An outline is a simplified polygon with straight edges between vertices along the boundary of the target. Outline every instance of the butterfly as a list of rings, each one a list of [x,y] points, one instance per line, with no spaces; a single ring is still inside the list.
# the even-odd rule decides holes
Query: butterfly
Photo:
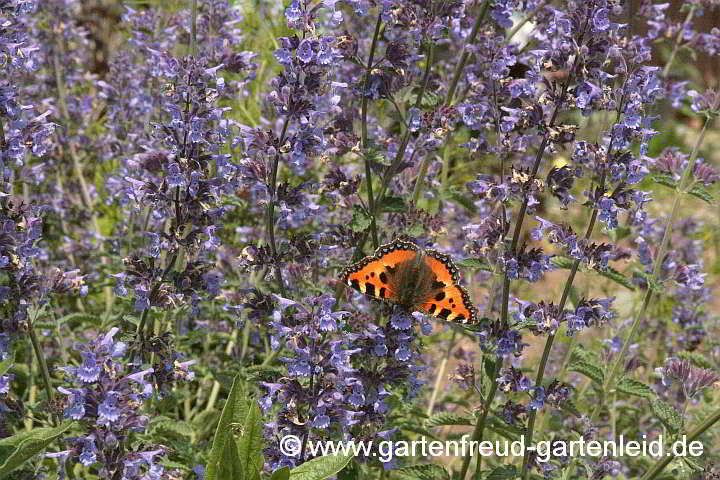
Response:
[[[421,250],[415,243],[405,238],[397,238],[391,242],[377,248],[374,254],[346,267],[342,273],[343,283],[371,297],[381,299],[404,307],[410,311],[422,311],[445,320],[462,323],[475,323],[477,318],[476,310],[464,288],[459,285],[459,272],[449,256],[433,250]]]

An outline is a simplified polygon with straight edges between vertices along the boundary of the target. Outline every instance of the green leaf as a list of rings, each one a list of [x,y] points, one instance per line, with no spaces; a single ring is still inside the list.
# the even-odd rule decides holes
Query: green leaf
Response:
[[[653,398],[655,395],[652,389],[648,386],[641,382],[631,378],[624,377],[619,380],[616,388],[618,392],[645,398]]]
[[[440,97],[436,94],[426,89],[421,100],[421,108],[430,108],[434,107],[440,103]],[[409,102],[413,107],[417,102],[418,93],[411,93],[409,96]]]
[[[206,477],[209,480],[216,480],[218,473],[218,465],[225,456],[226,444],[229,438],[235,444],[232,434],[232,423],[236,423],[243,424],[248,414],[248,408],[243,387],[239,376],[236,376],[234,380],[229,394],[218,423],[211,448],[208,458]],[[237,448],[235,447],[235,454],[237,457]]]
[[[318,457],[306,462],[290,471],[290,480],[324,480],[329,477],[338,473],[353,459],[353,455],[327,455]]]
[[[498,417],[493,415],[487,419],[486,427],[490,430],[504,438],[514,441],[519,439],[524,432],[524,429],[508,424],[503,420]]]
[[[695,185],[688,193],[693,196],[702,200],[711,205],[713,205],[715,202],[714,196],[701,185]]]
[[[225,442],[222,454],[222,458],[217,467],[217,480],[249,480],[248,476],[245,476],[241,461],[239,457],[237,444],[233,436],[229,435]]]
[[[453,425],[472,426],[473,424],[472,419],[463,415],[452,413],[441,413],[432,416],[426,420],[425,425],[429,428],[441,426]]]
[[[14,353],[13,351],[6,359],[1,362],[0,363],[0,375],[3,375],[7,373],[7,372],[13,364],[14,362]]]
[[[681,414],[670,404],[658,398],[656,398],[650,402],[652,410],[658,419],[667,427],[670,432],[675,433],[682,429],[683,423]]]
[[[437,480],[450,479],[450,476],[445,468],[437,464],[430,463],[426,464],[423,464],[404,467],[393,470],[393,473],[402,478],[425,480]]]
[[[270,480],[289,480],[290,476],[290,472],[289,468],[286,466],[273,472],[270,478]]]
[[[352,218],[350,224],[350,228],[355,232],[361,232],[366,230],[371,224],[371,219],[363,209],[359,205],[353,206]]]
[[[174,437],[188,440],[192,437],[194,430],[192,426],[186,422],[179,420],[166,418],[155,422],[153,424],[154,429],[162,433],[169,434]]]
[[[613,268],[608,266],[606,270],[596,270],[600,275],[612,280],[621,285],[634,292],[635,287],[629,279],[624,275],[620,272]]]
[[[551,264],[557,268],[562,269],[571,269],[576,261],[568,257],[560,256],[555,256],[550,259]]]
[[[471,198],[462,193],[455,187],[451,187],[447,189],[447,191],[443,192],[442,198],[446,200],[452,201],[460,205],[470,212],[475,213],[477,208]]]
[[[484,368],[485,374],[490,381],[494,381],[494,378],[497,374],[495,370],[496,366],[496,361],[489,356],[485,356],[484,363]]]
[[[472,269],[476,269],[484,271],[492,271],[490,265],[485,259],[481,258],[467,258],[465,259],[456,260],[455,264],[460,267]]]
[[[379,210],[382,212],[391,212],[400,213],[405,212],[408,210],[407,206],[404,201],[401,197],[389,196],[385,196],[379,206]]]
[[[651,180],[656,183],[672,188],[677,188],[677,183],[671,175],[663,174],[659,174],[651,176]]]
[[[252,401],[243,427],[242,434],[238,442],[238,453],[240,458],[240,462],[246,475],[246,480],[252,480],[259,479],[264,466],[263,449],[263,428],[262,415],[256,402]]]
[[[485,476],[484,475],[483,480],[510,480],[516,478],[518,474],[516,467],[512,465],[503,466],[497,467],[491,471]]]
[[[0,478],[4,478],[11,472],[19,467],[34,456],[44,451],[48,445],[61,436],[70,429],[74,422],[67,422],[57,427],[47,428],[37,428],[30,431],[26,431],[0,440]]]
[[[675,356],[682,360],[687,360],[696,366],[705,369],[714,370],[714,366],[711,362],[701,355],[696,352],[688,351],[679,351]]]
[[[585,360],[578,360],[578,361],[571,363],[568,369],[582,374],[588,377],[593,380],[596,384],[602,385],[604,381],[604,373],[601,367],[595,364]]]

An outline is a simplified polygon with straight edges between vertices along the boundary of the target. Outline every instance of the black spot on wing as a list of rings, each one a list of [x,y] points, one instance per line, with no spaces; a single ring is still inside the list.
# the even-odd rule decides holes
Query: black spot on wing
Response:
[[[369,295],[374,296],[375,294],[375,286],[371,283],[366,283],[365,287],[366,289],[365,293]]]
[[[396,267],[386,266],[385,268],[387,271],[391,276],[395,274],[397,269]]]
[[[388,283],[388,279],[386,274],[385,272],[381,272],[379,275],[380,282],[381,281],[383,284],[387,284]]]
[[[436,305],[435,304],[431,304],[429,310],[428,308],[428,312],[433,315],[436,309]]]
[[[447,319],[448,317],[452,312],[452,311],[446,308],[444,308],[439,312],[438,316],[443,319]]]
[[[446,286],[444,282],[438,281],[437,280],[432,283],[432,288],[435,289],[440,289],[445,287]]]
[[[452,320],[456,321],[460,321],[461,322],[465,320],[465,316],[462,314],[457,314],[455,318]]]
[[[384,298],[386,298],[386,289],[385,287],[381,287],[379,290],[379,297]]]
[[[442,301],[445,297],[445,293],[441,291],[435,296],[435,300],[438,301]]]

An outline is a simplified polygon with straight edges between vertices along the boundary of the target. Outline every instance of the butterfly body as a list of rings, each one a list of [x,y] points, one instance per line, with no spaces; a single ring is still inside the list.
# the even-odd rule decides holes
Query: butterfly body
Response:
[[[446,320],[464,323],[473,323],[476,319],[476,313],[467,293],[458,283],[459,273],[449,256],[432,250],[422,251],[413,242],[399,238],[388,244],[380,246],[373,255],[347,267],[343,273],[343,281],[351,287],[371,297],[381,299],[403,307],[410,311],[423,311],[429,314]]]

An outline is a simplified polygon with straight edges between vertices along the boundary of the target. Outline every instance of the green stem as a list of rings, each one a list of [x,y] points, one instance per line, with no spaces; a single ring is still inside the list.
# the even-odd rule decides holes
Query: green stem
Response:
[[[413,206],[417,205],[422,190],[422,186],[428,170],[432,155],[428,154],[424,158],[417,176],[412,195],[411,201]],[[433,62],[434,50],[434,45],[432,42],[428,49],[428,56],[426,63],[423,81],[424,88],[426,88],[429,78],[430,68]]]
[[[66,126],[68,134],[67,143],[73,168],[73,172],[79,183],[81,196],[85,207],[89,213],[93,228],[97,236],[100,237],[101,231],[94,207],[94,203],[90,195],[88,186],[83,172],[79,155],[70,136],[70,127],[71,119],[67,104],[67,94],[62,75],[62,69],[60,61],[60,54],[64,54],[64,45],[62,39],[57,38],[55,44],[55,48],[53,54],[53,60],[54,74],[57,92],[59,109]],[[105,305],[106,312],[110,311],[114,302],[114,298],[112,290],[109,286],[104,287]],[[104,253],[104,247],[103,242],[98,240],[98,249],[100,253]],[[107,256],[101,255],[101,264],[105,266],[108,262]]]
[[[680,43],[682,39],[685,32],[686,28],[692,20],[695,11],[697,6],[693,4],[690,4],[689,10],[684,21],[682,26],[678,32],[674,42],[670,57],[666,65],[663,70],[662,74],[662,78],[667,78],[672,64],[674,60],[679,49]]]
[[[445,352],[437,373],[432,394],[426,411],[427,417],[432,415],[437,398],[439,390],[449,358],[455,345],[457,330],[453,330],[449,345]]]
[[[35,331],[34,327],[31,323],[29,326],[29,334],[34,352],[41,370],[43,380],[48,401],[49,404],[52,404],[54,399],[54,394],[51,385],[48,367]],[[53,426],[57,426],[58,423],[55,414],[51,415],[51,419]]]
[[[686,441],[691,442],[701,435],[717,422],[720,420],[720,408],[713,413],[703,422],[697,427],[687,434]],[[659,460],[642,476],[640,480],[652,480],[675,458],[673,453],[669,455],[664,456]]]
[[[483,410],[481,416],[475,426],[472,436],[472,441],[479,442],[474,444],[476,445],[482,441],[486,421],[489,414],[492,402],[493,401],[497,391],[497,381],[495,380],[502,364],[502,357],[496,357],[494,361],[493,372],[492,378],[490,378],[491,384],[490,389],[483,405]],[[464,457],[459,479],[464,480],[466,477],[472,457],[470,454]],[[480,454],[478,458],[483,458]]]
[[[148,302],[152,301],[152,298],[156,296],[163,283],[165,282],[167,276],[174,267],[174,266],[179,254],[179,249],[176,249],[173,253],[167,265],[160,278],[153,287],[148,297]],[[143,311],[140,322],[135,333],[143,344],[145,337],[145,328],[148,315],[152,305],[148,305],[148,307]]]
[[[379,13],[377,19],[375,29],[368,58],[364,82],[363,95],[361,105],[361,151],[364,158],[366,179],[368,194],[368,207],[370,212],[374,212],[374,198],[372,184],[372,175],[370,163],[371,159],[367,152],[368,134],[367,124],[368,102],[367,91],[369,87],[373,61],[377,45],[380,35],[382,20],[382,13]],[[374,247],[377,248],[379,244],[375,216],[372,214],[370,227],[372,235]]]
[[[468,47],[473,44],[486,15],[490,2],[489,0],[485,0],[482,5],[475,22],[474,26],[466,40],[455,69],[444,103],[445,106],[451,106],[459,80],[463,72],[471,53]]]
[[[535,381],[535,386],[541,386],[549,357],[556,336],[556,332],[552,332],[548,337],[545,345]],[[570,272],[566,281],[558,308],[559,315],[562,315],[566,304],[577,272],[581,263],[581,259],[576,259],[573,264]],[[531,410],[528,417],[527,439],[528,445],[532,445],[535,423],[537,415],[537,410]],[[584,238],[587,242],[591,237],[597,220],[598,210],[597,206],[594,205]],[[524,480],[529,478],[530,470],[529,465],[530,455],[531,451],[527,450],[524,454],[522,471]],[[618,123],[622,114],[624,99],[624,95],[618,103],[615,121],[611,127],[611,132],[614,132],[613,126]],[[612,154],[614,139],[614,134],[611,133],[610,141],[608,147],[605,165],[609,164]],[[598,191],[602,194],[605,188],[606,177],[607,171],[603,170],[599,184]],[[569,350],[568,357],[571,353]]]
[[[380,190],[374,201],[374,209],[370,211],[371,218],[375,218],[378,212],[378,205],[381,204],[390,182],[394,175],[397,168],[403,161],[412,132],[407,128],[403,137],[394,159],[390,166],[386,170],[382,178]],[[428,59],[422,84],[415,103],[415,108],[419,108],[420,106],[429,82],[430,63]],[[353,259],[359,259],[367,239],[368,231],[366,230],[361,237],[357,244],[353,255]]]
[[[704,139],[707,130],[712,121],[712,117],[708,116],[694,146],[687,165],[684,170],[683,175],[677,187],[670,216],[667,222],[661,243],[657,252],[652,272],[652,280],[654,281],[658,279],[667,250],[671,235],[674,222],[678,216],[680,203],[687,194],[692,185],[692,176],[700,146]],[[631,326],[630,332],[626,338],[620,353],[617,355],[607,376],[602,389],[603,394],[607,393],[612,386],[621,364],[625,361],[629,346],[633,340],[641,319],[644,317],[653,295],[653,285],[648,285],[642,307],[635,317]],[[598,403],[592,418],[596,417],[603,404]],[[717,100],[713,110],[718,108]]]
[[[270,186],[269,190],[270,198],[268,199],[267,214],[267,224],[266,226],[268,238],[268,242],[270,246],[274,262],[277,262],[277,249],[274,230],[275,222],[274,216],[275,200],[277,185],[277,175],[280,157],[280,149],[284,143],[288,128],[290,119],[289,113],[284,119],[281,135],[278,144],[279,146],[272,163],[271,167]],[[276,281],[278,282],[280,291],[284,295],[285,292],[281,269],[279,265],[274,265]]]
[[[696,141],[688,163],[684,170],[681,180],[676,188],[676,192],[670,216],[667,222],[660,247],[656,253],[652,276],[653,281],[657,280],[667,249],[673,224],[678,214],[681,199],[685,196],[692,185],[691,179],[699,150],[707,130],[712,120],[712,116],[708,116]],[[609,372],[606,376],[599,394],[595,407],[590,416],[590,421],[594,423],[603,407],[604,400],[613,385],[621,365],[625,361],[629,347],[635,336],[641,320],[645,315],[652,298],[654,285],[650,284],[644,295],[642,306],[634,318],[629,332],[620,351],[616,356]],[[568,478],[576,460],[572,459],[563,476],[564,480]],[[716,111],[720,105],[720,96],[711,110]],[[656,471],[654,475],[664,468],[665,464]]]
[[[197,54],[197,10],[198,12],[197,4],[197,0],[192,0],[191,5],[191,25],[190,48],[190,53],[194,58]]]
[[[541,4],[530,13],[524,17],[510,30],[506,36],[506,42],[512,39],[526,23],[532,19],[545,5],[549,3],[549,0]]]

